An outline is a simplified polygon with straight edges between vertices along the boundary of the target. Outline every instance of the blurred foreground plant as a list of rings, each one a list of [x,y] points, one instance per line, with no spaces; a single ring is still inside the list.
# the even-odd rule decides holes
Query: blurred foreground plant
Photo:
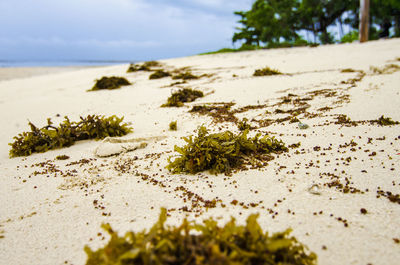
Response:
[[[95,265],[129,264],[154,265],[179,265],[232,264],[239,265],[272,264],[315,265],[318,257],[313,252],[309,253],[306,247],[294,237],[289,237],[291,229],[270,235],[266,232],[264,233],[257,221],[258,215],[254,214],[249,216],[244,226],[236,225],[234,217],[222,227],[218,226],[216,221],[211,218],[198,224],[185,220],[177,227],[164,225],[167,217],[166,209],[162,209],[158,222],[147,232],[127,232],[124,237],[120,237],[108,224],[103,224],[103,229],[107,231],[111,237],[107,245],[103,248],[93,251],[88,246],[84,248],[88,257],[86,265]]]

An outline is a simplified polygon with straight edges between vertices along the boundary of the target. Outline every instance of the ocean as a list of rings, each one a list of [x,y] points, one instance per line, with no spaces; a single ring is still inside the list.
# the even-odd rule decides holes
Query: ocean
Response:
[[[47,60],[40,61],[30,60],[0,60],[0,67],[45,67],[76,66],[102,66],[119,64],[123,64],[134,63],[134,60]]]

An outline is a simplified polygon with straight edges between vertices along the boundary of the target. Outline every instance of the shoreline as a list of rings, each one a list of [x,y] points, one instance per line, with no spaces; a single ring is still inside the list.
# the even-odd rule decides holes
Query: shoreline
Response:
[[[0,81],[8,81],[13,79],[28,78],[36,76],[46,75],[59,73],[79,70],[91,68],[105,67],[103,66],[51,66],[47,67],[41,66],[31,66],[27,67],[21,66],[16,66],[14,67],[0,67]]]

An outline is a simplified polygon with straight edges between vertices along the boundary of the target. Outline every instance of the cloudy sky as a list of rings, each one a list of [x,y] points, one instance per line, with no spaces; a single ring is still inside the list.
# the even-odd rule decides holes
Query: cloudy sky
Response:
[[[143,60],[147,60],[185,56],[218,49],[225,47],[231,47],[231,39],[238,17],[234,15],[232,11],[247,10],[251,7],[252,0],[0,0],[0,60]]]

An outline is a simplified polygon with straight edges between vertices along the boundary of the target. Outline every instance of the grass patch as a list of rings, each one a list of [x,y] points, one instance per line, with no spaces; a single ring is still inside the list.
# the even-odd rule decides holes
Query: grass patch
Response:
[[[179,107],[183,106],[185,102],[192,102],[198,98],[203,97],[204,97],[204,93],[201,91],[188,88],[184,88],[184,89],[179,90],[176,92],[172,93],[172,95],[167,99],[167,103],[163,104],[161,107]]]
[[[67,147],[73,145],[76,141],[90,139],[102,139],[106,137],[122,136],[127,134],[133,130],[126,123],[122,123],[123,119],[115,116],[106,117],[97,115],[88,115],[86,118],[80,117],[80,121],[76,122],[71,122],[68,117],[65,117],[63,122],[57,127],[54,126],[50,119],[47,119],[47,126],[40,129],[30,122],[29,123],[31,130],[30,132],[23,132],[14,137],[14,142],[9,144],[12,148],[9,152],[10,157],[27,156],[31,155],[33,153],[39,153],[58,148]]]
[[[106,89],[108,90],[117,89],[123,86],[131,85],[131,84],[126,78],[122,77],[117,77],[114,76],[110,77],[102,77],[101,79],[97,80],[96,81],[95,85],[89,90],[87,91],[94,91]]]
[[[242,167],[251,157],[251,165],[260,167],[266,165],[265,161],[268,161],[274,158],[268,154],[288,151],[284,143],[266,135],[262,136],[258,134],[250,139],[247,135],[249,130],[246,130],[237,135],[229,131],[219,133],[209,134],[207,129],[202,125],[198,130],[198,135],[195,137],[191,136],[182,138],[187,142],[187,146],[181,147],[175,146],[174,150],[180,154],[173,162],[170,157],[167,169],[174,173],[190,173],[192,174],[203,171],[208,170],[212,173],[221,173],[230,174],[233,169]]]
[[[317,263],[317,255],[312,252],[308,253],[307,247],[302,244],[294,237],[290,237],[291,229],[270,235],[261,228],[257,221],[258,214],[253,214],[248,217],[244,226],[237,225],[233,217],[223,227],[219,227],[217,222],[211,218],[203,221],[203,224],[197,224],[186,219],[179,226],[166,226],[167,211],[162,209],[159,219],[149,231],[135,232],[129,231],[123,237],[113,230],[109,224],[103,224],[102,228],[110,235],[110,240],[104,248],[93,251],[86,245],[84,249],[88,257],[86,265],[132,264],[155,265],[179,265],[234,264],[238,265],[279,264],[306,265],[313,265]]]

